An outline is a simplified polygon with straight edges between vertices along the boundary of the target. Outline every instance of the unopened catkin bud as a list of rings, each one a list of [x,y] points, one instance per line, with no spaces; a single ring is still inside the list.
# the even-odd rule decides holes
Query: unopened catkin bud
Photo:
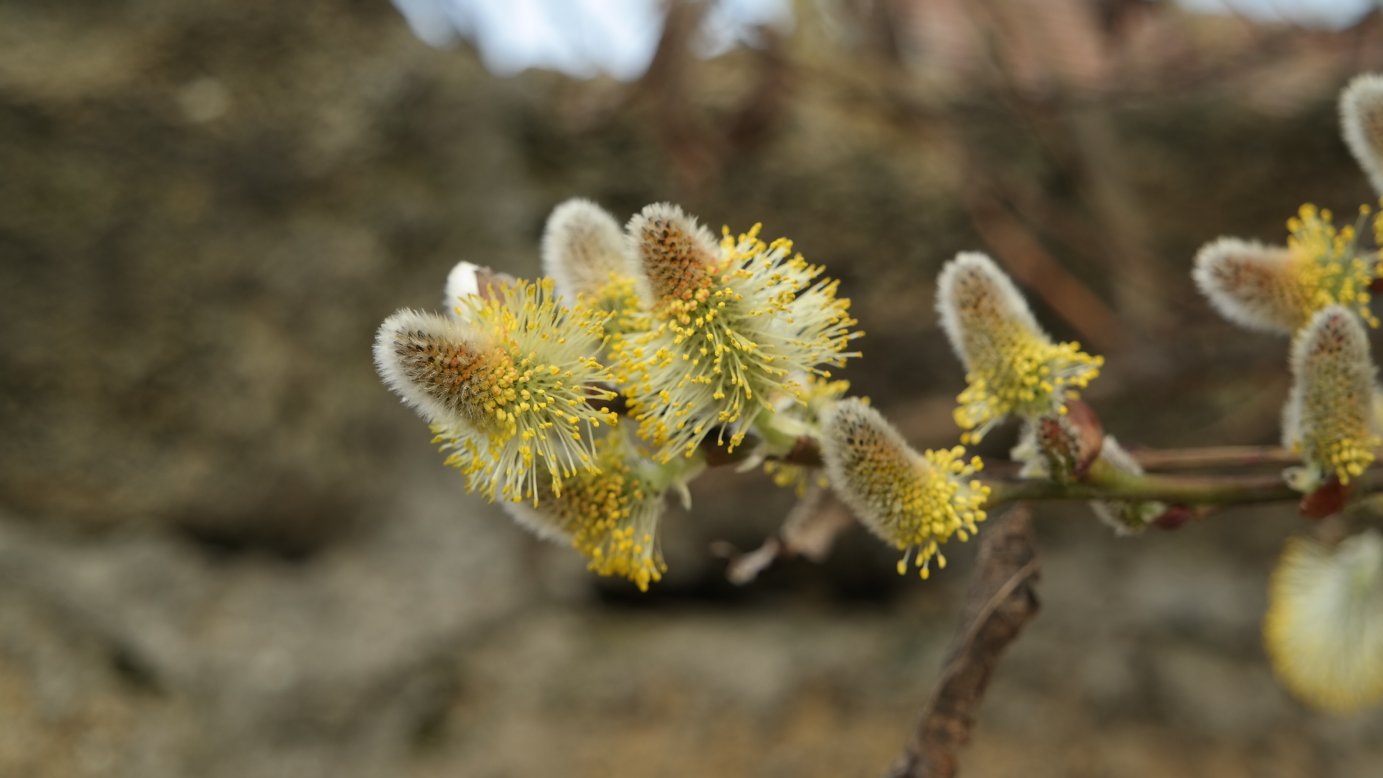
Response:
[[[1342,91],[1340,98],[1340,112],[1344,139],[1378,194],[1383,197],[1383,76],[1375,74],[1365,74],[1357,77]]]
[[[555,281],[557,293],[572,302],[580,296],[597,296],[614,279],[635,277],[639,271],[630,246],[619,224],[610,214],[589,200],[575,198],[566,201],[554,209],[547,222],[542,239],[541,252],[544,273]]]

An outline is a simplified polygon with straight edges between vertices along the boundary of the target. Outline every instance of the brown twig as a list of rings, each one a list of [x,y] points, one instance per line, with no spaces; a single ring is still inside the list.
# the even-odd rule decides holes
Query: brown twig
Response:
[[[1029,508],[1020,504],[996,521],[981,535],[978,565],[957,634],[949,650],[939,681],[901,758],[888,774],[889,778],[949,778],[957,773],[958,749],[968,742],[975,714],[1002,653],[1040,608],[1033,586],[1039,570]]]
[[[1301,455],[1282,448],[1255,446],[1220,446],[1190,449],[1152,450],[1132,450],[1133,457],[1147,470],[1171,470],[1215,468],[1251,467],[1266,465],[1288,466],[1301,463]]]
[[[976,230],[997,256],[1003,257],[1014,277],[1027,286],[1078,332],[1081,338],[1100,352],[1112,352],[1118,350],[1119,317],[1089,287],[1067,269],[1046,248],[1034,233],[1003,206],[997,198],[970,186],[965,193],[965,204]]]
[[[712,545],[712,552],[728,561],[726,575],[728,580],[737,585],[747,585],[780,559],[800,556],[819,564],[826,559],[840,534],[855,523],[854,514],[827,489],[817,484],[811,484],[787,517],[778,535],[768,537],[756,550],[741,552],[731,544],[721,541]]]

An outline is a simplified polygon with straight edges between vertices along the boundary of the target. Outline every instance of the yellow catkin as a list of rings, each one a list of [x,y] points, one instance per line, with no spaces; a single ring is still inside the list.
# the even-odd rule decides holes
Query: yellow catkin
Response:
[[[667,569],[658,544],[657,531],[664,504],[664,494],[640,469],[638,453],[629,447],[622,435],[608,435],[597,443],[595,469],[580,472],[565,481],[560,495],[541,488],[536,505],[518,504],[506,506],[512,516],[542,535],[567,538],[575,549],[587,558],[589,569],[600,575],[627,578],[643,592],[660,579]]]
[[[758,226],[736,237],[727,233],[717,246],[706,231],[674,206],[658,205],[647,208],[628,226],[654,298],[645,330],[626,335],[612,349],[619,380],[627,389],[631,413],[661,462],[678,455],[691,456],[703,440],[714,434],[716,443],[732,449],[740,444],[758,415],[784,395],[800,399],[804,386],[801,376],[825,376],[855,353],[846,350],[855,336],[848,300],[837,298],[837,282],[820,277],[822,268],[808,264],[785,238],[766,243],[758,238]]]
[[[904,553],[897,566],[901,575],[913,563],[923,579],[929,576],[933,559],[942,568],[946,563],[939,547],[953,537],[963,542],[978,532],[977,524],[986,518],[984,506],[991,490],[974,477],[983,465],[977,456],[966,461],[964,448],[915,452],[879,413],[855,397],[841,401],[826,412],[822,427],[822,453],[832,487],[871,532]]]
[[[966,433],[962,442],[977,443],[991,428],[1010,415],[1031,419],[1060,412],[1065,402],[1073,398],[1097,376],[1104,359],[1081,352],[1078,342],[1053,343],[1037,324],[1021,295],[1010,281],[986,255],[964,252],[944,268],[938,282],[937,306],[945,332],[966,369],[967,386],[958,397],[954,420]]]
[[[1268,610],[1264,621],[1264,639],[1274,670],[1292,692],[1313,706],[1337,713],[1350,713],[1383,701],[1383,537],[1373,530],[1346,539],[1333,549],[1306,538],[1289,539],[1270,581]]]
[[[593,441],[598,427],[617,424],[618,417],[594,404],[614,395],[598,385],[612,381],[613,375],[591,356],[600,350],[602,317],[566,309],[554,298],[550,280],[535,284],[519,281],[485,299],[476,294],[458,301],[466,316],[446,317],[403,310],[386,320],[376,341],[376,363],[385,382],[430,421],[436,444],[448,455],[446,463],[464,472],[468,488],[492,499],[535,499],[540,480],[560,491],[562,480],[594,467]]]
[[[1294,472],[1293,485],[1308,492],[1332,476],[1345,484],[1361,475],[1373,461],[1380,439],[1376,432],[1373,405],[1375,371],[1371,359],[1366,331],[1355,316],[1341,306],[1332,306],[1317,313],[1294,341],[1291,363],[1294,381],[1284,416],[1284,445],[1303,456],[1306,468]]]
[[[1370,226],[1376,234],[1383,230],[1383,222],[1368,206],[1362,206],[1355,225],[1335,226],[1331,212],[1306,204],[1287,223],[1289,235],[1286,247],[1277,247],[1225,237],[1204,246],[1196,257],[1193,277],[1202,292],[1225,318],[1248,328],[1287,334],[1298,332],[1319,311],[1332,305],[1345,306],[1373,328],[1380,324],[1370,309],[1371,286],[1383,273],[1377,250],[1365,250],[1358,241],[1359,231]]]

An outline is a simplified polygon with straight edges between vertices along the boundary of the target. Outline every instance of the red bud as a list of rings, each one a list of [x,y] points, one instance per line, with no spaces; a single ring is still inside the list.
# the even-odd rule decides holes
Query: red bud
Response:
[[[1338,513],[1344,508],[1350,488],[1340,483],[1339,478],[1331,477],[1315,490],[1302,498],[1299,505],[1300,511],[1305,517],[1318,520]]]
[[[1193,518],[1195,514],[1190,507],[1183,505],[1171,505],[1163,513],[1152,519],[1150,523],[1162,530],[1176,530]]]

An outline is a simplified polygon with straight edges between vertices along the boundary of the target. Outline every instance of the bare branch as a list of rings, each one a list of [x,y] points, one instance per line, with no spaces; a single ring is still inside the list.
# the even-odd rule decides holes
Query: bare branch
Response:
[[[968,742],[976,711],[1003,652],[1040,608],[1033,586],[1039,572],[1030,509],[1019,504],[981,532],[978,565],[958,629],[936,687],[898,763],[888,773],[889,778],[949,778],[957,773],[959,748]]]
[[[742,553],[732,545],[723,541],[713,544],[712,552],[728,560],[726,575],[729,580],[737,585],[748,584],[780,558],[800,556],[818,564],[826,559],[839,535],[856,521],[851,512],[825,488],[813,483],[788,515],[778,535],[769,537],[755,550]]]
[[[1136,449],[1131,452],[1142,467],[1148,470],[1193,470],[1213,468],[1254,467],[1267,465],[1284,466],[1301,463],[1301,456],[1283,448],[1255,446],[1218,446],[1192,449],[1170,450]]]

